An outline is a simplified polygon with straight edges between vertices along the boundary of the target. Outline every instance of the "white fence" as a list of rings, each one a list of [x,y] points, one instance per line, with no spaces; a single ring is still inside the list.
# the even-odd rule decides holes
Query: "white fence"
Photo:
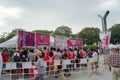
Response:
[[[53,70],[49,70],[51,69],[47,70],[45,69],[45,75],[44,78],[47,78],[53,76],[62,76],[62,79],[66,79],[64,75],[65,74],[64,70],[67,69],[71,72],[69,73],[83,72],[81,71],[87,72],[87,75],[89,75],[91,71],[91,66],[90,68],[91,63],[95,62],[94,61],[93,58],[87,58],[89,59],[85,58],[81,58],[83,59],[77,59],[77,63],[76,64],[76,59],[74,60],[67,59],[65,60],[54,60],[54,65],[49,65],[48,67],[47,62],[44,62],[44,64],[45,68],[50,67],[53,66],[54,68]],[[20,79],[25,80],[26,80],[27,77],[29,80],[32,80],[34,76],[32,75],[34,75],[33,71],[31,71],[33,68],[32,62],[22,62],[18,63],[12,62],[6,62],[8,63],[4,63],[4,66],[3,71],[6,71],[6,74],[3,74],[2,78],[7,77],[5,76],[9,77],[9,80],[15,80],[13,79],[15,74],[14,72],[15,70],[19,70],[19,73],[18,73],[20,77],[19,78],[18,80]],[[70,66],[69,69],[67,66],[69,65],[74,65],[74,68],[75,70],[70,70]],[[56,70],[55,67],[56,66],[59,66],[60,64],[62,68],[58,69],[58,67],[57,68]],[[57,71],[58,71],[59,69],[60,73],[58,74],[54,73]],[[81,69],[84,68],[85,68],[85,70]],[[75,62],[70,62],[73,61]],[[71,68],[73,69],[73,67]],[[85,76],[86,78],[86,75]]]

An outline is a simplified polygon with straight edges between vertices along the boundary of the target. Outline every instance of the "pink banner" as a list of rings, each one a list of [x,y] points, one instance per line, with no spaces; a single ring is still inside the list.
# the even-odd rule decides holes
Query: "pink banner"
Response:
[[[103,42],[106,47],[108,45],[108,41],[109,37],[108,35],[105,35],[103,39]]]
[[[18,31],[18,48],[22,48],[24,46],[25,42],[25,38],[24,34],[25,36],[25,31]]]
[[[83,41],[80,39],[71,38],[67,40],[67,45],[70,46],[82,46],[83,45]]]
[[[23,30],[19,31],[18,32],[18,48],[22,48],[24,46],[35,46],[35,42],[34,37],[35,37],[34,33],[30,32],[22,31]]]
[[[105,33],[101,33],[99,34],[101,41],[101,46],[104,47],[109,45],[111,34],[111,32],[107,32],[105,35]]]
[[[50,43],[50,36],[49,35],[36,33],[36,45],[49,45]]]
[[[83,40],[81,39],[77,39],[78,41],[78,46],[83,46]]]
[[[35,34],[31,32],[26,32],[25,35],[25,46],[35,46]]]

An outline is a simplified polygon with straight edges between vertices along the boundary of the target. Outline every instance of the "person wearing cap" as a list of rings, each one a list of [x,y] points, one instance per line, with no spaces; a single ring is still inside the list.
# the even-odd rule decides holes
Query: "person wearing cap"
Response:
[[[110,50],[111,50],[110,53],[109,57],[108,58],[109,64],[109,68],[112,73],[112,80],[118,80],[119,77],[120,79],[120,58],[119,47],[115,45],[113,46],[112,46]]]
[[[42,55],[41,51],[37,51],[36,55],[37,59],[36,65],[35,63],[31,63],[36,66],[37,66],[39,75],[39,77],[35,77],[34,80],[43,80],[44,78],[44,61],[42,59]]]
[[[21,60],[19,51],[20,50],[16,49],[13,54],[12,56],[13,62],[17,63],[16,64],[16,68],[18,68],[14,70],[15,77],[19,77],[19,74],[18,74],[20,71],[20,60]]]

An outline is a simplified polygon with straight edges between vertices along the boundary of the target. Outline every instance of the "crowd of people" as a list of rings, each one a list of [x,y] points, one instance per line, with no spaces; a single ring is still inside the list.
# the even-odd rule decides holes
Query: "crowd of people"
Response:
[[[55,66],[54,65],[54,60],[70,59],[72,64],[66,65],[67,69],[64,69],[65,74],[63,75],[68,76],[72,75],[71,74],[70,71],[73,70],[75,70],[75,65],[78,67],[80,66],[79,62],[81,58],[92,58],[94,59],[94,63],[91,63],[92,69],[93,70],[98,68],[99,55],[101,54],[102,50],[98,48],[96,49],[91,49],[87,50],[85,49],[71,48],[65,49],[55,48],[51,47],[51,48],[44,47],[43,49],[39,50],[30,49],[28,50],[29,49],[24,50],[20,50],[16,49],[13,54],[10,54],[8,50],[6,49],[3,50],[1,54],[3,63],[3,67],[4,69],[6,65],[5,64],[6,62],[11,61],[15,62],[28,62],[28,61],[32,62],[33,65],[38,66],[38,71],[40,75],[41,73],[40,77],[43,76],[44,72],[43,65],[45,60],[47,63],[48,68],[47,66],[45,69],[47,71],[46,73],[47,75],[50,70],[51,70],[51,71],[55,69],[57,69],[55,73],[55,74],[59,74],[61,69],[62,69],[62,65]],[[19,69],[16,70],[13,72],[15,73],[17,77],[19,75],[16,73],[19,73]],[[18,69],[20,67],[20,64],[18,63],[17,65]],[[5,73],[5,70],[2,70],[2,73]],[[58,77],[56,76],[55,76],[56,78]],[[43,78],[39,79],[42,80],[42,79]],[[36,62],[38,63],[33,63]],[[61,63],[62,64],[62,60]],[[74,64],[75,62],[76,64]],[[26,69],[25,71],[27,71]]]

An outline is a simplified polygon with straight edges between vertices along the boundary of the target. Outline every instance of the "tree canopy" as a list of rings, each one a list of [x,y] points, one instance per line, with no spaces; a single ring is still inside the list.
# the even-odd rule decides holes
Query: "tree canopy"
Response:
[[[10,34],[9,32],[7,36],[3,36],[5,35],[5,33],[1,34],[3,35],[0,39],[0,43],[1,43],[11,38],[16,35],[17,31],[16,33],[16,29],[12,30],[12,31]]]
[[[63,26],[60,26],[55,30],[54,35],[63,36],[70,37],[70,36],[72,33],[71,28],[70,28],[67,26],[61,25]]]
[[[52,34],[53,32],[54,31],[42,30],[34,30],[31,32],[36,32],[46,34]]]
[[[98,28],[91,27],[87,27],[85,28],[78,33],[77,35],[78,37],[83,39],[84,44],[89,44],[87,45],[94,44],[96,41],[96,44],[99,40],[99,35],[100,29]]]
[[[109,30],[111,33],[111,37],[110,42],[114,44],[116,44],[120,43],[120,24],[114,24]]]

